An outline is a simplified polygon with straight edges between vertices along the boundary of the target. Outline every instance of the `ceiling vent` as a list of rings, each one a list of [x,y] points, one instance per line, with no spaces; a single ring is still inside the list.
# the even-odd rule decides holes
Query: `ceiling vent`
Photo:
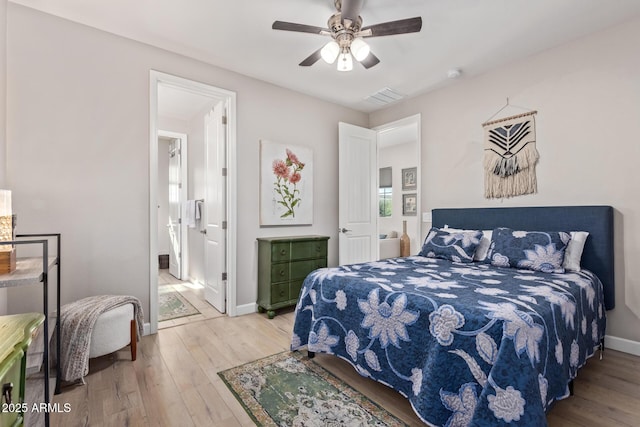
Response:
[[[397,101],[405,97],[405,96],[387,87],[385,87],[377,92],[365,98],[365,101],[378,105],[386,105]]]

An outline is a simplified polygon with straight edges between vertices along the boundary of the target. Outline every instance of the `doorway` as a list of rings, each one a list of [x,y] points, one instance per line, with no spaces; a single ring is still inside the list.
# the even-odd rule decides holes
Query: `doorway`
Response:
[[[176,286],[192,286],[201,288],[204,296],[204,288],[208,286],[210,277],[220,278],[213,286],[225,296],[217,300],[217,311],[232,316],[236,315],[235,258],[236,229],[235,224],[236,210],[235,192],[236,182],[235,168],[229,166],[236,164],[235,93],[197,82],[151,70],[150,77],[150,267],[149,273],[150,295],[150,332],[154,333],[158,331],[159,311],[158,302],[159,294],[158,287],[168,281],[177,281]],[[173,208],[180,213],[179,219],[162,224],[157,215],[160,190],[156,184],[159,168],[159,136],[169,129],[169,139],[180,140],[180,150],[187,161],[179,183],[175,183],[174,191],[183,195]],[[181,244],[181,249],[175,249],[174,258],[176,265],[171,275],[160,276],[158,251],[160,234],[159,229],[163,226],[173,230],[174,241]],[[214,266],[205,259],[206,233],[213,219],[224,219],[224,239],[218,239],[222,244],[218,247],[219,262]],[[215,135],[211,135],[211,125],[205,124],[205,118],[214,111],[221,120]],[[218,163],[213,166],[205,160],[212,149],[216,151]],[[211,203],[211,194],[222,194],[223,198],[217,198],[215,204]],[[184,143],[175,136],[179,134],[185,134]],[[215,179],[205,176],[210,170]],[[197,219],[193,207],[198,209]],[[188,137],[188,152],[186,141]],[[175,144],[171,150],[176,150]]]
[[[388,243],[399,251],[399,238],[401,234],[403,221],[407,221],[407,232],[411,240],[411,254],[417,253],[421,242],[421,225],[419,214],[421,210],[420,165],[420,114],[369,129],[345,123],[339,123],[339,264],[348,264],[371,261],[380,259],[382,253],[386,257],[400,256],[398,252],[389,251]],[[391,201],[393,217],[390,221],[381,221],[379,214],[380,175],[379,168],[384,162],[385,168],[395,169],[394,175],[397,187],[388,197],[393,197]],[[402,174],[412,172],[412,185],[402,185]],[[392,241],[385,241],[391,232],[395,232],[396,238]],[[393,164],[385,164],[394,157]]]

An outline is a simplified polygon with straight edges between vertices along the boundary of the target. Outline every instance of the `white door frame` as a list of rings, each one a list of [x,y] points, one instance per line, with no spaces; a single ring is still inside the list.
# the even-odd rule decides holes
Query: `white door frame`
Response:
[[[226,244],[227,276],[227,312],[229,316],[236,316],[236,276],[237,216],[237,174],[235,166],[237,162],[236,125],[236,93],[209,85],[153,70],[150,70],[150,86],[149,90],[150,110],[150,124],[149,141],[150,145],[149,178],[149,266],[150,308],[149,313],[150,333],[156,333],[158,326],[158,259],[156,251],[157,245],[157,190],[158,156],[157,130],[158,122],[158,84],[164,84],[188,91],[223,100],[227,109],[227,186],[226,190],[227,198],[227,240]]]
[[[180,163],[180,181],[182,185],[180,191],[180,215],[181,221],[180,230],[181,235],[180,240],[180,250],[181,254],[180,261],[180,274],[182,279],[189,277],[188,264],[188,234],[186,225],[186,221],[182,220],[185,218],[185,210],[184,205],[187,200],[188,188],[188,166],[187,161],[188,157],[188,141],[187,134],[163,130],[158,130],[158,137],[163,137],[176,139],[180,139],[181,160]]]

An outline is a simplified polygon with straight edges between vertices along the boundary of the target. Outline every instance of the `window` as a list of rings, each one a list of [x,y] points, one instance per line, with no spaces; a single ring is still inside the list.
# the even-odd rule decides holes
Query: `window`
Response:
[[[392,216],[392,167],[386,167],[379,170],[379,217],[388,217]]]
[[[392,214],[392,187],[386,188],[379,188],[379,217],[390,217]]]

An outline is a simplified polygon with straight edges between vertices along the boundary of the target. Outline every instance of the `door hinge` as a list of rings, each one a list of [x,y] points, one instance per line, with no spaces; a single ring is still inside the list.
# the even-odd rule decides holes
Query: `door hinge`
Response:
[[[222,279],[223,281],[227,280],[227,274],[228,273],[224,272],[222,274]]]
[[[226,167],[223,167],[222,170],[222,176],[225,177],[227,176],[228,171]]]
[[[178,188],[181,189],[182,188],[182,184],[180,183],[178,183]]]
[[[222,116],[222,120],[221,120],[223,125],[226,125],[227,123],[227,116]]]
[[[222,229],[225,229],[226,231],[227,227],[227,221],[222,221]]]
[[[181,224],[181,218],[178,218],[178,224]]]

